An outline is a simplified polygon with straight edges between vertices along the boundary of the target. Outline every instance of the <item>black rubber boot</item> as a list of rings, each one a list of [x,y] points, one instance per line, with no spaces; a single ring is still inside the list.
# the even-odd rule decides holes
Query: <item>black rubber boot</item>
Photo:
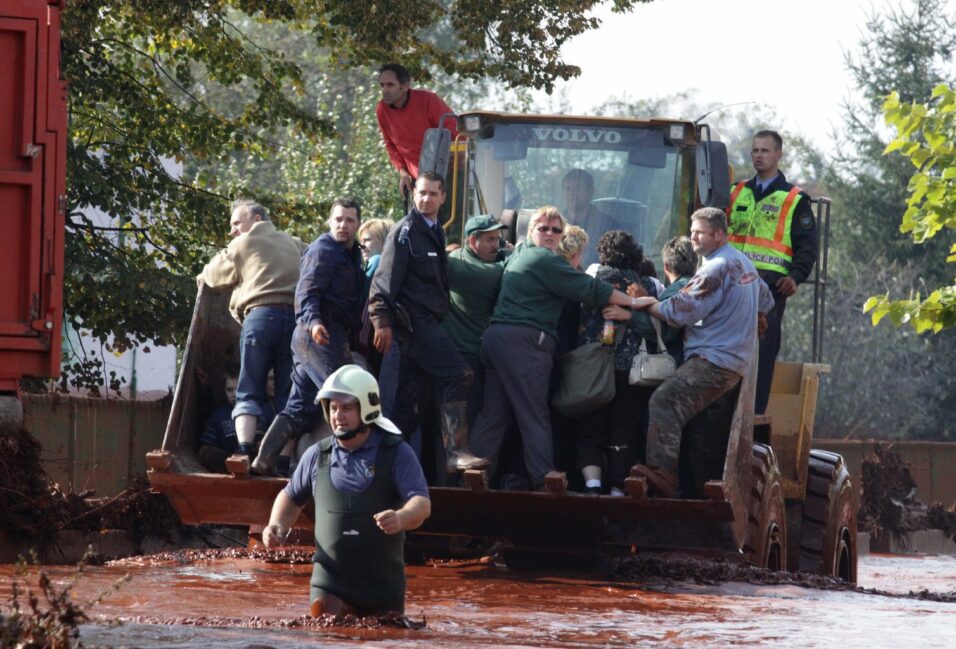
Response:
[[[446,457],[446,469],[448,473],[467,470],[486,469],[490,467],[490,463],[487,459],[475,457],[469,450],[467,444],[468,431],[467,418],[467,404],[464,400],[441,404],[441,429]]]
[[[273,421],[262,440],[259,451],[251,466],[251,472],[256,475],[274,475],[276,459],[288,440],[297,437],[295,423],[291,418],[280,413]]]

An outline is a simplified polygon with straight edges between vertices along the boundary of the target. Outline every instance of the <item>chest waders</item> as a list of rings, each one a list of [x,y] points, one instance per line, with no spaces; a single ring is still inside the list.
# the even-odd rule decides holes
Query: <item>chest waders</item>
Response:
[[[374,477],[369,488],[362,493],[348,493],[337,490],[331,482],[330,463],[333,438],[321,441],[317,462],[317,473],[314,492],[316,550],[313,558],[314,566],[311,580],[310,601],[314,600],[324,591],[334,594],[363,612],[404,611],[405,582],[404,561],[404,532],[388,536],[378,528],[373,518],[374,514],[386,509],[399,509],[402,503],[392,487],[391,474],[397,447],[401,440],[398,436],[386,435],[381,443],[374,466]]]
[[[785,276],[789,275],[793,254],[791,239],[792,218],[801,197],[799,187],[793,187],[790,191],[777,190],[757,202],[751,188],[746,186],[746,182],[740,182],[732,192],[728,226],[728,239],[733,246],[748,256],[759,270],[773,271]]]

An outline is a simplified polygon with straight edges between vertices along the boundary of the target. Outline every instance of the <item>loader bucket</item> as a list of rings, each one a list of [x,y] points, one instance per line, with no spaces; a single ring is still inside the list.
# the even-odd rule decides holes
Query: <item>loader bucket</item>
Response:
[[[463,537],[501,543],[515,551],[575,562],[582,558],[648,549],[663,549],[740,556],[746,539],[752,480],[753,370],[743,381],[734,406],[719,425],[723,431],[729,430],[727,452],[721,477],[704,485],[702,500],[647,498],[639,488],[626,497],[585,496],[568,492],[544,493],[444,487],[432,487],[432,514],[421,529],[409,536],[411,544],[445,538]],[[148,454],[149,478],[154,489],[167,494],[184,524],[266,525],[273,501],[285,483],[285,479],[252,477],[234,468],[234,474],[212,474],[197,460],[196,443],[208,415],[215,407],[224,368],[238,360],[239,325],[228,314],[228,293],[202,286],[199,292],[162,449]],[[298,518],[296,527],[311,528],[313,524],[310,510]]]

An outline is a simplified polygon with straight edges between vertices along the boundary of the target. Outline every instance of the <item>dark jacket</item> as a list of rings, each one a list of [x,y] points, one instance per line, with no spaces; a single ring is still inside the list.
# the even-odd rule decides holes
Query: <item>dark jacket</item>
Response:
[[[443,233],[436,234],[414,207],[389,233],[385,241],[380,263],[373,277],[369,295],[369,315],[376,328],[391,327],[396,323],[396,305],[403,307],[411,317],[431,317],[440,322],[449,311],[449,293],[448,270]]]
[[[325,233],[311,243],[300,261],[300,273],[295,294],[295,307],[297,323],[304,326],[309,330],[316,324],[353,329],[360,327],[360,297],[365,282],[360,245],[354,242],[350,250],[338,243],[330,233]]]
[[[595,277],[621,291],[626,291],[629,284],[639,284],[650,296],[658,297],[656,285],[648,278],[631,269],[621,269],[603,265],[597,268]],[[614,364],[616,370],[625,371],[630,369],[634,357],[639,353],[642,336],[627,326],[621,333],[615,347]],[[583,306],[581,313],[582,329],[579,334],[578,346],[601,341],[604,322],[602,306],[595,307]],[[624,326],[624,323],[614,323],[618,326]],[[656,346],[656,337],[651,336]],[[641,310],[634,313],[643,313]]]
[[[816,226],[809,195],[802,190],[792,220],[790,233],[793,256],[789,275],[799,285],[808,279],[818,256],[818,248]],[[755,177],[751,178],[746,185],[753,193],[757,202],[776,191],[790,192],[793,186],[780,171],[777,176],[763,192],[758,191]],[[775,282],[783,276],[778,272],[760,269],[759,274],[771,288],[776,298]],[[729,216],[733,219],[733,205]]]

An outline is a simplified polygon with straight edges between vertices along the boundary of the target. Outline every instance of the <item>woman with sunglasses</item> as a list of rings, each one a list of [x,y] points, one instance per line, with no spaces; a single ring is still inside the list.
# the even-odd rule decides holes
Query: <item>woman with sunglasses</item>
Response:
[[[632,306],[632,298],[604,282],[597,280],[574,268],[555,252],[568,225],[556,207],[541,207],[530,220],[527,239],[516,247],[506,264],[496,308],[489,327],[482,338],[481,359],[486,369],[485,405],[468,440],[473,452],[490,460],[494,471],[505,435],[513,418],[517,421],[528,475],[534,488],[542,487],[546,474],[554,469],[553,448],[548,399],[548,384],[552,366],[558,321],[564,302],[568,300],[596,307],[607,305]]]

